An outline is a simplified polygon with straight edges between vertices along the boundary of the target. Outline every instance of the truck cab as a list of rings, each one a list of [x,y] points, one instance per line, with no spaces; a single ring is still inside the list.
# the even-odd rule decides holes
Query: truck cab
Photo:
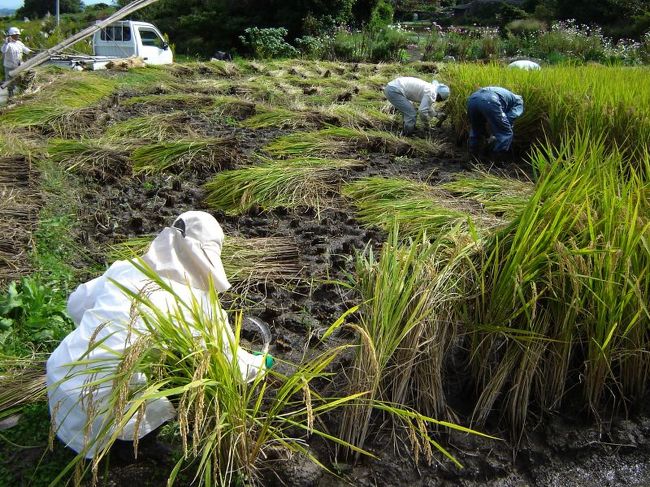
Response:
[[[118,21],[96,32],[93,37],[93,50],[95,56],[104,56],[114,58],[127,58],[133,56],[140,56],[146,64],[151,65],[172,64],[173,60],[173,54],[170,47],[156,27],[150,23],[135,21]]]

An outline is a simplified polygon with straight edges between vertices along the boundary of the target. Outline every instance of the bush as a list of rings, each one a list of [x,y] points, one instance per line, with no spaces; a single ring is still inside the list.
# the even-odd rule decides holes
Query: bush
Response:
[[[370,61],[374,62],[391,61],[401,61],[403,54],[408,42],[408,37],[406,33],[398,29],[388,26],[376,32],[368,28],[361,31],[353,33],[341,31],[335,36],[332,47],[332,51],[335,58],[340,60],[353,62]]]
[[[505,27],[506,32],[516,36],[531,35],[540,33],[545,31],[547,27],[543,21],[535,19],[520,19],[509,22]]]
[[[243,45],[249,48],[255,58],[266,59],[278,57],[289,57],[298,55],[298,50],[285,41],[285,37],[288,33],[287,29],[283,28],[266,28],[250,27],[245,30],[245,35],[239,37]]]

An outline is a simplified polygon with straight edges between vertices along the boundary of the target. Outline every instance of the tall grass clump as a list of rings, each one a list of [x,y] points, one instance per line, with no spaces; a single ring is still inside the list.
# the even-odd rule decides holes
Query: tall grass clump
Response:
[[[402,236],[414,237],[425,231],[432,237],[443,235],[453,227],[461,227],[468,231],[476,228],[491,228],[505,223],[499,218],[482,212],[481,208],[475,208],[453,197],[448,193],[423,182],[397,178],[368,177],[346,184],[341,191],[357,208],[357,215],[361,222],[367,225],[376,226],[389,230],[395,222],[399,224]]]
[[[527,205],[509,225],[486,238],[476,261],[477,298],[469,310],[468,320],[472,337],[471,354],[480,396],[475,409],[475,419],[484,420],[498,405],[518,433],[525,424],[530,406],[543,411],[558,408],[571,388],[581,393],[588,408],[596,414],[612,402],[624,406],[642,398],[647,389],[650,366],[648,327],[650,323],[650,209],[647,178],[650,161],[648,153],[635,165],[629,163],[620,151],[606,148],[605,140],[587,133],[571,136],[557,148],[546,146],[533,151],[532,161],[539,174],[539,179]]]
[[[445,74],[448,78],[454,94],[445,105],[458,137],[466,136],[469,128],[466,113],[466,100],[472,92],[482,86],[502,86],[522,96],[524,100],[524,114],[514,122],[515,144],[526,148],[535,142],[543,142],[547,139],[558,145],[566,133],[573,133],[577,130],[586,130],[593,134],[603,134],[603,140],[608,147],[618,146],[622,151],[641,155],[649,148],[650,134],[650,89],[646,81],[648,73],[646,68],[628,68],[596,66],[570,66],[546,67],[541,71],[528,71],[509,69],[494,65],[485,66],[456,64],[445,66]]]
[[[313,389],[312,382],[327,378],[326,369],[345,346],[332,348],[304,364],[295,366],[290,376],[262,369],[250,383],[243,379],[237,360],[231,360],[240,344],[241,314],[234,321],[234,333],[223,332],[229,325],[213,288],[200,303],[198,297],[181,297],[151,270],[136,264],[152,282],[152,288],[172,294],[170,308],[159,309],[152,300],[155,293],[137,293],[122,289],[133,301],[136,320],[129,326],[131,337],[123,354],[108,359],[86,362],[74,373],[89,378],[84,404],[89,404],[98,387],[110,391],[104,400],[92,402],[88,420],[98,422],[97,434],[59,476],[54,482],[64,479],[75,466],[84,470],[84,453],[92,448],[96,451],[89,467],[96,482],[100,462],[108,456],[111,447],[127,423],[140,415],[149,402],[165,398],[174,402],[178,417],[182,453],[170,475],[168,485],[173,484],[182,468],[189,467],[195,485],[256,485],[263,481],[260,470],[279,454],[299,453],[321,465],[305,444],[311,434],[359,451],[320,429],[319,420],[324,415],[358,398],[363,394],[326,398]],[[99,333],[97,339],[89,345],[89,351],[102,346],[107,337]],[[147,377],[147,381],[133,381],[134,376]],[[273,385],[265,378],[272,375]]]
[[[300,158],[264,162],[253,167],[221,172],[205,185],[207,191],[206,204],[211,208],[222,210],[232,214],[242,214],[253,208],[268,210],[281,207],[286,208],[313,208],[318,209],[330,202],[332,195],[342,178],[342,171],[360,165],[361,161],[332,159]]]
[[[370,247],[356,256],[353,283],[360,296],[359,321],[353,326],[359,337],[353,368],[349,374],[350,392],[367,391],[366,403],[344,409],[341,423],[340,438],[361,448],[374,429],[372,413],[375,401],[404,409],[413,408],[428,415],[445,415],[447,406],[443,386],[443,366],[445,357],[455,333],[454,301],[461,298],[456,291],[462,278],[460,268],[463,252],[457,252],[452,238],[431,243],[425,235],[404,243],[395,225],[377,257]],[[416,431],[429,441],[424,442],[410,441],[415,459],[421,454],[431,462],[432,445],[453,460],[450,454],[426,434],[426,421],[406,421],[404,415],[392,414],[394,427],[407,429],[410,438],[414,438]],[[463,428],[443,422],[435,423],[457,429]]]
[[[226,137],[224,138],[190,139],[155,143],[136,148],[131,155],[134,173],[154,174],[168,171],[179,173],[187,170],[220,169],[233,163],[237,156],[234,147],[234,139]]]

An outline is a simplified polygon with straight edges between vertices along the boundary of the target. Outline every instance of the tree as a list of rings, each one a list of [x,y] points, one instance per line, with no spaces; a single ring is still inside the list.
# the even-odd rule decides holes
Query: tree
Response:
[[[44,17],[47,13],[54,14],[56,9],[56,0],[25,0],[24,6],[18,9],[16,13],[16,17],[27,17],[29,18]],[[82,11],[83,7],[81,0],[59,0],[59,5],[60,13],[77,13]]]

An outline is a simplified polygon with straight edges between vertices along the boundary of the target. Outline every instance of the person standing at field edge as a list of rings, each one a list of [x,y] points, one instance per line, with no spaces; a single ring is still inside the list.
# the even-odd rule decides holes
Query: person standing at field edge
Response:
[[[5,81],[11,81],[10,71],[16,68],[22,64],[23,55],[33,52],[20,40],[20,30],[16,27],[10,27],[7,32],[4,43],[0,49],[3,55],[3,63],[5,75]],[[13,82],[8,87],[8,92],[9,96],[13,96],[14,90]]]
[[[513,136],[513,121],[524,113],[524,106],[522,97],[502,87],[484,87],[474,92],[469,98],[467,104],[468,115],[471,126],[469,136],[469,150],[471,155],[478,155],[481,140],[486,136],[486,124],[494,139],[489,149],[496,158],[503,159],[511,147]]]
[[[431,117],[440,118],[440,114],[434,109],[434,103],[446,100],[450,96],[450,91],[448,86],[439,83],[434,79],[430,83],[421,79],[413,77],[398,77],[388,83],[385,88],[384,93],[389,102],[403,115],[403,135],[408,136],[412,135],[415,129],[418,112],[422,121],[428,126]],[[416,112],[412,102],[419,103],[419,107]]]

